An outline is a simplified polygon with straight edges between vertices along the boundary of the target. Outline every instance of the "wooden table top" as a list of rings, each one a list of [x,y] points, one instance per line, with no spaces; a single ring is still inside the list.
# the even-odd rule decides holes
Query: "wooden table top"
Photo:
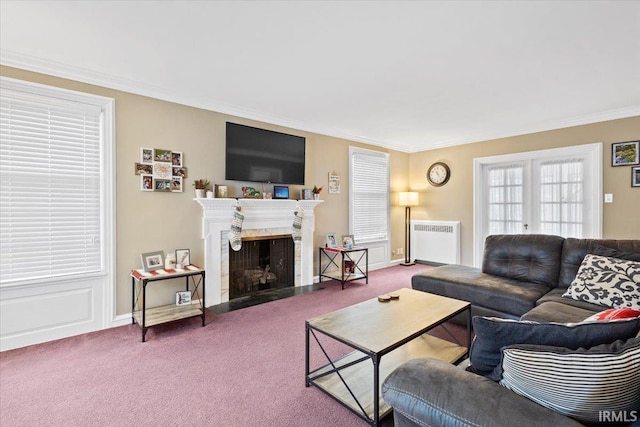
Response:
[[[400,343],[416,337],[441,323],[444,319],[459,313],[468,308],[471,303],[407,288],[403,288],[390,293],[400,295],[399,299],[386,302],[379,302],[377,298],[369,300],[307,320],[309,326],[365,352],[382,353],[388,351]]]

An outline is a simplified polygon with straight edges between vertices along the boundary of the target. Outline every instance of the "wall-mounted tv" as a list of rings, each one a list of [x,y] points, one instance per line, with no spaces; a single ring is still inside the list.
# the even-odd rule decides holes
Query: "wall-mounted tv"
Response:
[[[226,122],[226,148],[225,179],[238,181],[261,182],[304,185],[305,167],[305,150],[306,138],[228,122]]]

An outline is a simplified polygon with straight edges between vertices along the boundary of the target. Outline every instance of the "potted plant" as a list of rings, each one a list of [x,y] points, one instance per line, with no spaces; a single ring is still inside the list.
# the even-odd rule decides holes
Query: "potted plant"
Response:
[[[199,198],[203,198],[205,197],[205,193],[209,188],[210,190],[210,182],[205,178],[206,179],[201,179],[195,180],[193,184],[195,188],[196,197]]]
[[[323,186],[319,187],[318,188],[315,184],[312,190],[312,192],[314,200],[318,200],[319,199],[319,195],[323,188]]]

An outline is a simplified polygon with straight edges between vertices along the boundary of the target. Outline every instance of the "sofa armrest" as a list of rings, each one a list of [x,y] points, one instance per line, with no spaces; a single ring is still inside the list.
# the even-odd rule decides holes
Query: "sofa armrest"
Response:
[[[392,372],[385,380],[382,386],[382,394],[385,402],[404,418],[404,425],[408,419],[418,426],[511,426],[516,424],[520,427],[545,425],[564,426],[582,426],[579,422],[537,404],[484,377],[466,371],[458,367],[436,359],[426,358],[408,361]]]

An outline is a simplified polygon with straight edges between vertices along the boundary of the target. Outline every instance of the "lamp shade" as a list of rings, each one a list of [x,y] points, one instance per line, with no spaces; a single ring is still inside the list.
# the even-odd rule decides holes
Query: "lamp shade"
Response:
[[[400,192],[399,195],[399,205],[402,206],[418,206],[419,203],[418,192]]]

